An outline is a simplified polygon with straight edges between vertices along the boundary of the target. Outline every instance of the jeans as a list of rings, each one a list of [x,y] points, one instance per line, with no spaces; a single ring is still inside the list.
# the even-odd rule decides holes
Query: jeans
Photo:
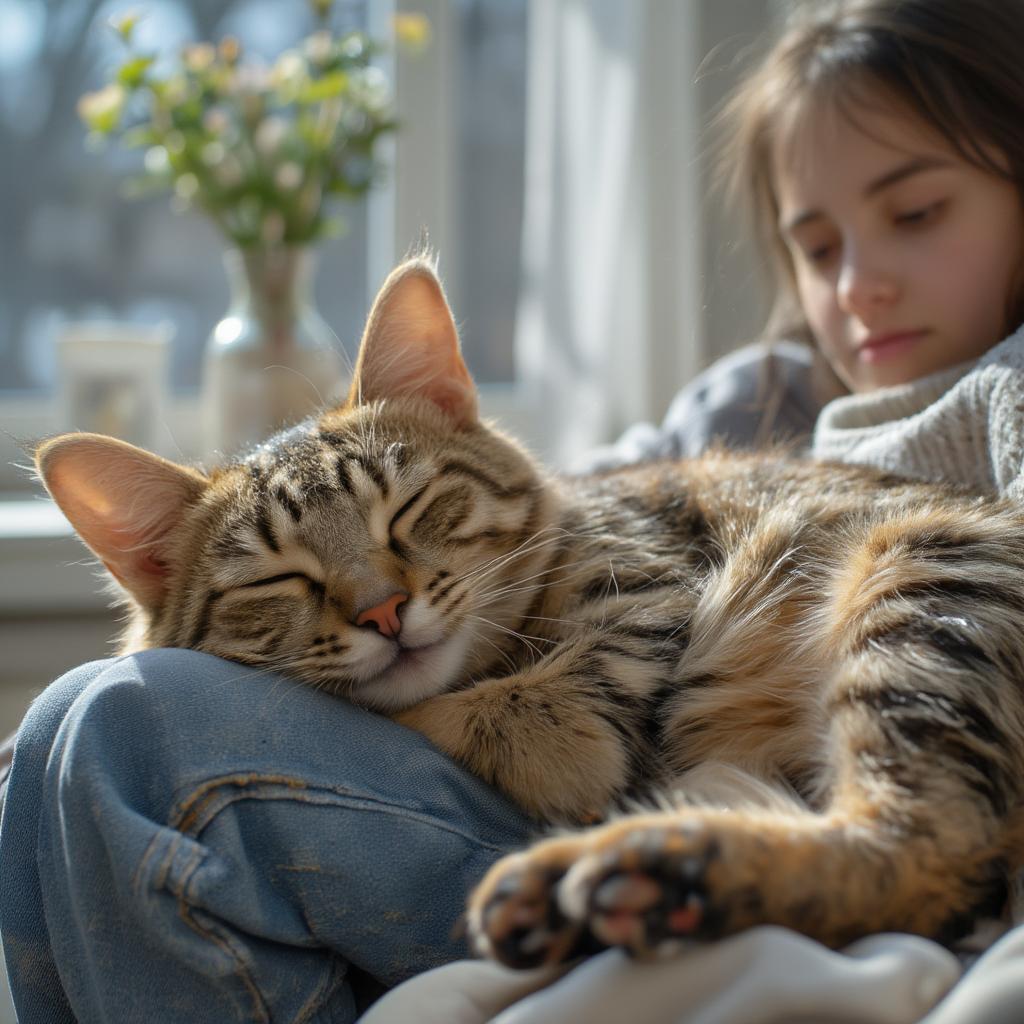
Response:
[[[347,1022],[356,1019],[366,990],[392,986],[412,975],[467,954],[458,926],[467,893],[495,859],[531,839],[534,825],[495,791],[436,751],[425,739],[393,722],[295,682],[189,651],[159,650],[83,666],[58,680],[32,705],[19,733],[0,826],[0,927],[20,1024],[72,1021],[230,1021]]]

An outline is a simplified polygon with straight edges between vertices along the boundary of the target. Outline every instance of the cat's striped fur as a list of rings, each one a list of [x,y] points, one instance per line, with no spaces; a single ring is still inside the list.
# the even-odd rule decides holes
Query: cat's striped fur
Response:
[[[497,864],[473,897],[469,922],[482,949],[515,965],[554,960],[607,943],[645,952],[677,936],[725,934],[762,921],[788,925],[834,945],[881,928],[950,937],[1000,900],[1007,874],[1024,860],[1024,512],[1010,504],[849,467],[819,465],[773,454],[709,456],[560,481],[546,477],[519,446],[479,420],[448,309],[430,267],[419,260],[396,270],[373,309],[348,403],[289,430],[208,476],[95,435],[67,435],[41,445],[37,460],[48,489],[133,599],[133,623],[124,649],[180,645],[289,674],[389,714],[416,729],[542,820],[576,823],[603,817],[626,797],[676,787],[718,762],[800,794],[781,809],[675,805],[558,836]]]

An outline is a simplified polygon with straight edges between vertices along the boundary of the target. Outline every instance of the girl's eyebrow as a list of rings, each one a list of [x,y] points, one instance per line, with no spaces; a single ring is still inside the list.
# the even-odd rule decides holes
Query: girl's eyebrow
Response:
[[[863,198],[871,198],[887,188],[912,176],[922,172],[953,166],[951,161],[935,157],[916,157],[884,173],[867,184],[863,191]],[[821,210],[812,209],[799,212],[780,228],[784,234],[791,234],[794,230],[807,223],[824,217]]]

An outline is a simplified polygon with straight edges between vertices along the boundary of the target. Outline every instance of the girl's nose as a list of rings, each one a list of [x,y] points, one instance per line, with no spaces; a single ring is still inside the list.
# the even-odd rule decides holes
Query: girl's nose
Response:
[[[855,254],[844,259],[837,283],[837,300],[840,307],[847,314],[863,318],[891,304],[899,295],[899,286],[894,274],[874,260],[870,260],[863,254]]]

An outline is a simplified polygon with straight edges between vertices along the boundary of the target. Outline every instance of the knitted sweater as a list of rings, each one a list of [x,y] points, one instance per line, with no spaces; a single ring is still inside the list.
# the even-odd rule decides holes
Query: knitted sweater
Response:
[[[1024,498],[1024,326],[980,358],[910,383],[866,394],[840,397],[826,405],[817,420],[811,452],[818,458],[869,465],[918,479],[942,480],[1019,499]]]

